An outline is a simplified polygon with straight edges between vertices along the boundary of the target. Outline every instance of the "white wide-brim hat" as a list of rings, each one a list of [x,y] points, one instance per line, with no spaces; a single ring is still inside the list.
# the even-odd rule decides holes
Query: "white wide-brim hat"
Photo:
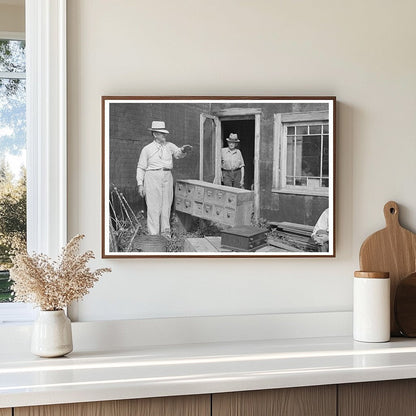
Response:
[[[169,134],[169,131],[166,129],[164,121],[153,121],[152,124],[151,128],[148,128],[148,130],[162,133]]]
[[[229,142],[233,142],[236,143],[240,142],[236,133],[230,133],[229,137],[225,139]]]

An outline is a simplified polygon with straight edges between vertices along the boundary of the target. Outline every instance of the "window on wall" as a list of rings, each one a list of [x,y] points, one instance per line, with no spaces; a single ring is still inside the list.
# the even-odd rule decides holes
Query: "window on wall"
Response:
[[[275,148],[273,186],[273,191],[288,193],[295,193],[327,196],[329,191],[329,120],[327,110],[305,113],[276,114],[274,126]]]
[[[0,323],[6,323],[31,320],[33,316],[33,310],[31,305],[23,304],[14,304],[8,270],[11,266],[11,256],[14,249],[26,245],[27,214],[26,207],[26,70],[26,45],[24,39],[19,39],[22,35],[16,35],[14,39],[9,39],[0,35]]]
[[[3,303],[12,301],[8,269],[12,266],[10,257],[14,247],[26,244],[26,71],[25,40],[0,39],[0,302]]]
[[[6,229],[12,231],[15,240],[27,245],[28,250],[46,254],[56,259],[60,247],[66,243],[67,203],[66,192],[67,188],[66,171],[66,115],[67,111],[66,86],[66,0],[47,1],[25,0],[24,12],[26,33],[10,32],[0,32],[1,47],[0,56],[0,161],[3,157],[8,179],[13,177],[9,189],[21,185],[15,198],[10,198],[10,204],[7,213],[12,213],[13,221],[0,221],[0,223],[19,227]],[[17,321],[28,321],[33,319],[36,314],[31,304],[9,302],[10,296],[6,292],[9,288],[0,273],[0,289],[6,302],[0,302],[0,324],[11,324]],[[7,251],[0,261],[3,265],[9,257]],[[26,85],[26,62],[28,70],[28,81]],[[27,149],[27,165],[24,157]]]
[[[318,123],[308,124],[301,123],[285,125],[286,147],[286,169],[284,183],[286,188],[299,187],[307,189],[315,189],[326,188],[329,186],[328,145],[328,123]]]

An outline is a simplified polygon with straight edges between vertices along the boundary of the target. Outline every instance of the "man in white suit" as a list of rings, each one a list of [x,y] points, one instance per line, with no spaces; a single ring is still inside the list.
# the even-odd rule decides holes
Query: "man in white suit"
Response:
[[[149,129],[152,133],[154,140],[143,148],[141,152],[137,167],[136,177],[138,186],[139,195],[146,199],[147,209],[147,225],[149,234],[152,235],[162,234],[166,236],[170,236],[170,214],[173,197],[173,179],[172,174],[173,162],[173,158],[177,159],[185,157],[192,149],[192,146],[186,145],[179,147],[165,139],[169,133],[165,126],[165,122],[161,121],[153,121],[152,125]]]

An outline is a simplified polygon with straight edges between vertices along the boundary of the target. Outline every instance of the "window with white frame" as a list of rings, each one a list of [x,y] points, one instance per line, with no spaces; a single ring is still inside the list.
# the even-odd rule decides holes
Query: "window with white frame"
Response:
[[[329,183],[329,129],[328,112],[319,111],[317,112],[290,114],[281,114],[275,115],[275,145],[279,152],[275,156],[275,172],[273,186],[275,191],[316,195],[328,195]]]
[[[286,187],[305,187],[309,189],[323,188],[327,188],[329,183],[328,170],[328,123],[319,122],[320,123],[306,124],[302,123],[285,125],[286,147],[286,170],[284,180]]]
[[[26,34],[20,33],[21,41],[25,36],[27,44],[26,62],[27,66],[26,104],[27,180],[27,246],[29,251],[41,252],[55,258],[60,249],[66,242],[67,203],[66,146],[66,66],[66,0],[25,0],[25,10]],[[7,302],[0,304],[0,324],[10,324],[32,320],[35,315],[33,307],[29,304]],[[12,72],[15,78],[22,77],[22,71],[5,71]],[[0,39],[14,39],[7,36],[0,32]]]
[[[11,255],[14,247],[26,244],[26,63],[25,42],[20,35],[11,35],[12,39],[7,39],[0,35],[0,303],[12,302],[12,297],[8,269],[11,265]]]

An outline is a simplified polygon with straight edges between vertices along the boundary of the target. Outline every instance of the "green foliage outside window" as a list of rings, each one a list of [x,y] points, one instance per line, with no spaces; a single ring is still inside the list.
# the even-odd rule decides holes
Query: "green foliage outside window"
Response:
[[[15,249],[25,245],[26,239],[26,172],[24,166],[26,139],[26,99],[25,60],[25,42],[17,40],[0,40],[0,72],[4,74],[0,79],[0,302],[8,302],[12,300],[8,270],[11,266],[11,257]]]

